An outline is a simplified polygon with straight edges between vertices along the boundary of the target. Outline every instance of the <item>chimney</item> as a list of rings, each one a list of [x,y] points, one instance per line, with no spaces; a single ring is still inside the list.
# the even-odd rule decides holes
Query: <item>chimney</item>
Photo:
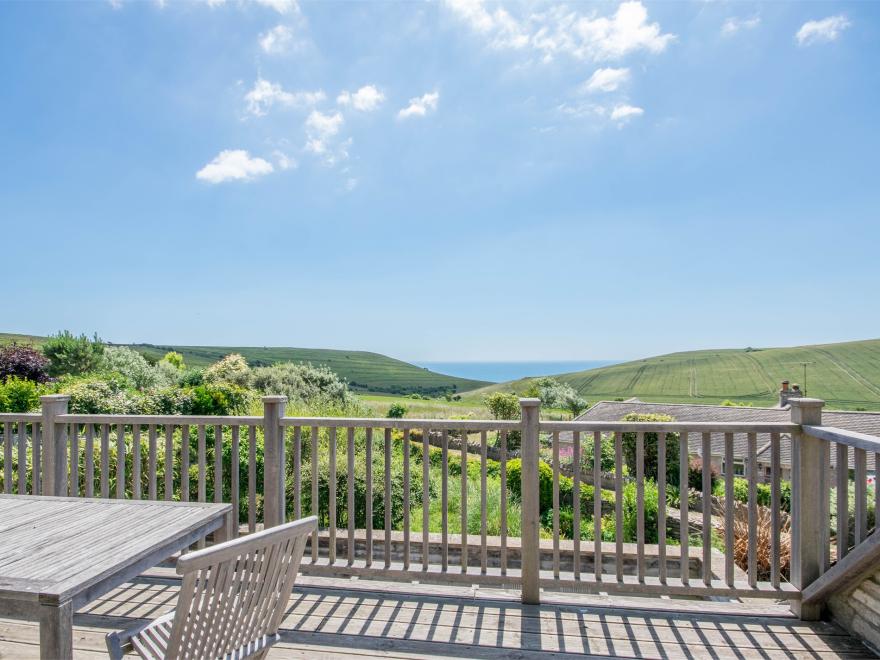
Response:
[[[787,380],[782,380],[781,389],[779,393],[779,407],[783,408],[788,406],[791,399],[796,398],[803,397],[803,393],[800,389],[799,385],[795,384],[790,386],[790,382]]]

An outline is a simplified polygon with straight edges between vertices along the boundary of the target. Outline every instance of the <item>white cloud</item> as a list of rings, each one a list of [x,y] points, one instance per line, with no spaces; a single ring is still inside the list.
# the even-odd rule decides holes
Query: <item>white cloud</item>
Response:
[[[740,31],[753,29],[759,26],[761,21],[760,16],[754,16],[749,18],[742,18],[730,17],[725,20],[721,28],[721,34],[724,36],[732,36]]]
[[[611,112],[610,116],[611,120],[624,122],[629,120],[630,118],[640,116],[644,114],[644,110],[642,108],[633,106],[626,104],[622,104],[614,107]]]
[[[310,91],[287,92],[278,84],[262,79],[258,79],[251,90],[244,96],[247,106],[247,111],[251,114],[257,116],[264,116],[269,108],[276,104],[288,107],[310,107],[324,100],[326,96],[322,90]]]
[[[288,50],[293,43],[293,32],[289,27],[282,25],[277,26],[260,35],[259,40],[260,46],[263,51],[270,54],[282,53]]]
[[[299,8],[297,0],[254,0],[259,4],[273,9],[281,14],[286,14],[299,13]]]
[[[595,11],[586,16],[563,5],[554,5],[542,13],[531,13],[517,18],[502,8],[493,6],[491,12],[481,0],[447,0],[446,4],[455,15],[475,31],[488,37],[490,46],[497,49],[519,49],[530,48],[543,54],[545,60],[550,60],[561,52],[577,59],[598,61],[619,58],[633,52],[642,50],[654,53],[662,52],[676,36],[664,34],[658,23],[649,23],[646,8],[637,0],[620,3],[612,16],[599,16]]]
[[[341,144],[333,145],[333,139],[339,132],[344,122],[344,118],[341,112],[329,113],[323,113],[314,109],[307,118],[305,123],[306,139],[305,150],[321,157],[324,163],[330,167],[339,161],[349,158],[348,148],[352,142],[350,138]]]
[[[344,121],[344,116],[339,112],[331,113],[323,113],[317,110],[313,110],[308,117],[306,121],[306,126],[307,130],[316,135],[323,137],[328,137],[338,133]]]
[[[223,150],[209,163],[196,173],[196,178],[214,184],[232,180],[248,180],[271,173],[274,169],[270,162],[258,157],[251,157],[247,150]]]
[[[351,105],[354,109],[362,111],[372,111],[378,108],[385,99],[385,94],[372,85],[367,85],[362,87],[353,93],[346,91],[341,92],[337,98],[337,104],[345,106]]]
[[[398,118],[403,119],[416,116],[424,116],[430,111],[436,110],[439,99],[439,94],[437,91],[424,94],[420,97],[410,98],[409,105],[398,112]]]
[[[628,68],[600,68],[595,71],[583,87],[585,92],[609,92],[617,90],[620,86],[628,81],[630,77],[630,72]]]
[[[851,23],[845,15],[835,15],[820,20],[810,21],[803,24],[796,34],[795,37],[799,45],[803,46],[834,41],[840,36],[841,32],[851,26]]]
[[[280,150],[274,150],[272,154],[280,170],[294,169],[298,167],[298,163],[296,160]]]

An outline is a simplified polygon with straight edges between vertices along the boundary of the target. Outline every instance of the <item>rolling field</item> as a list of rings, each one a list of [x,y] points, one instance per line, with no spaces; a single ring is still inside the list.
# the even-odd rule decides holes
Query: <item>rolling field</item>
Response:
[[[149,344],[139,344],[129,346],[153,361],[160,359],[169,351],[176,351],[182,354],[188,366],[206,366],[231,353],[241,353],[251,366],[263,366],[279,362],[303,362],[326,366],[348,381],[353,390],[397,394],[415,393],[438,394],[448,391],[462,392],[486,385],[486,381],[479,381],[444,375],[380,354],[362,351],[351,351],[273,347],[162,346]],[[26,335],[0,334],[0,345],[14,342],[38,345],[46,338]]]
[[[648,401],[669,402],[716,403],[726,400],[764,406],[776,404],[780,382],[785,379],[803,386],[804,362],[808,362],[806,389],[809,396],[825,399],[831,408],[880,410],[880,339],[787,348],[705,350],[669,354],[591,370],[557,375],[556,379],[570,384],[591,402],[636,397]],[[485,387],[467,394],[476,397],[495,390],[521,392],[527,387],[528,379]]]

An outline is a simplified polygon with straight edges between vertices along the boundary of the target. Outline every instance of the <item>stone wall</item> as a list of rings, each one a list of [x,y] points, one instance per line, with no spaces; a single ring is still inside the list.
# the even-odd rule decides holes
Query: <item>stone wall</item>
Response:
[[[854,589],[833,596],[828,603],[828,608],[835,622],[852,634],[860,638],[876,652],[880,653],[880,570],[864,580]]]

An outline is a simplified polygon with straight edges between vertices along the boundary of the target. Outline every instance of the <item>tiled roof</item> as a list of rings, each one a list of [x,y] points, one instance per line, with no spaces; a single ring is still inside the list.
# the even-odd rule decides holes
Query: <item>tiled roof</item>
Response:
[[[629,413],[667,415],[680,422],[789,422],[791,417],[790,408],[733,407],[697,404],[649,403],[637,400],[621,401],[603,401],[597,403],[578,417],[577,421],[619,421]],[[880,413],[871,412],[823,411],[822,420],[824,425],[863,433],[880,437]],[[758,434],[758,461],[770,463],[770,434]],[[782,434],[780,444],[780,461],[783,466],[791,467],[791,438],[786,434]],[[737,460],[748,456],[747,434],[734,434],[734,455]],[[712,433],[712,454],[724,456],[724,436],[720,433]],[[692,454],[701,453],[702,440],[700,434],[691,433],[689,437],[689,447]],[[868,470],[874,470],[875,456],[868,453]],[[831,448],[831,464],[836,465],[836,452]],[[849,463],[853,468],[853,452],[850,450]]]

